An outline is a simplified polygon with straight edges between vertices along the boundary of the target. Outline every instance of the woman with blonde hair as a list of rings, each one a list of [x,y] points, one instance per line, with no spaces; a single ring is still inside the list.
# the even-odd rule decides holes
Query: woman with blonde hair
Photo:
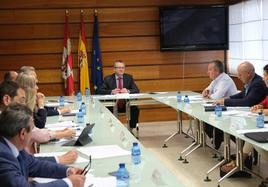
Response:
[[[34,121],[36,125],[36,121],[37,121],[41,119],[45,125],[46,119],[46,112],[44,108],[44,98],[43,94],[38,94],[37,92],[38,88],[36,84],[36,79],[34,75],[25,73],[20,73],[18,76],[17,81],[20,86],[25,90],[26,101],[26,105],[33,111],[34,115]],[[76,132],[72,129],[67,129],[55,131],[53,131],[46,129],[41,129],[37,127],[35,127],[32,131],[32,138],[26,150],[30,153],[33,154],[37,152],[36,147],[36,143],[45,143],[53,139],[70,138],[75,136]],[[71,155],[72,157],[64,160],[63,163],[69,163],[74,161],[77,157],[77,153],[73,151]],[[62,163],[60,159],[58,161]],[[36,118],[41,118],[37,120],[36,119]]]

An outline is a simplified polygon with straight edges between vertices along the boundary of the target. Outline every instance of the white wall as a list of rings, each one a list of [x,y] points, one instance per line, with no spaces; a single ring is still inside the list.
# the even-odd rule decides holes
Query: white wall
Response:
[[[262,76],[262,69],[268,62],[268,0],[248,0],[241,3],[230,6],[229,11],[229,45],[230,51],[228,66],[228,70],[231,75],[236,75],[236,69],[238,65],[242,62],[246,60],[251,62],[254,66],[258,74]]]

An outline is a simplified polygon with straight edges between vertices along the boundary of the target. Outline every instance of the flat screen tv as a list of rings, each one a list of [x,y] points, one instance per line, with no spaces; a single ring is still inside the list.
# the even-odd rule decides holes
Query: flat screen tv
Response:
[[[227,50],[229,46],[228,45],[228,6],[184,6],[182,7],[161,7],[160,10],[160,50],[163,51],[177,50],[182,51],[207,50]]]

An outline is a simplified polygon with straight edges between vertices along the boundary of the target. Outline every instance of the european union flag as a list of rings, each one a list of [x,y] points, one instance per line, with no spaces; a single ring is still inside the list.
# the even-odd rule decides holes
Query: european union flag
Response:
[[[94,20],[93,32],[92,55],[92,63],[91,72],[92,80],[94,88],[94,92],[95,92],[102,86],[103,82],[103,76],[102,67],[101,54],[99,42],[98,25],[98,19],[96,10],[95,9]]]

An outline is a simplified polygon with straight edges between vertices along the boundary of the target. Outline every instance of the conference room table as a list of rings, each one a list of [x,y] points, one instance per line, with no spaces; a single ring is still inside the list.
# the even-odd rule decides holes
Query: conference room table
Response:
[[[227,111],[231,114],[229,115],[224,115],[228,113],[224,112],[222,113],[222,117],[216,117],[214,111],[210,112],[204,112],[204,104],[211,101],[205,99],[196,99],[199,95],[201,98],[201,94],[189,91],[185,91],[180,93],[183,95],[188,95],[190,98],[190,103],[177,102],[175,93],[169,93],[160,96],[158,95],[153,96],[152,98],[173,108],[180,111],[185,113],[199,120],[200,124],[198,128],[200,132],[200,136],[198,140],[199,147],[204,147],[206,144],[205,134],[202,122],[205,122],[223,131],[224,133],[224,160],[215,166],[217,167],[230,158],[230,135],[234,136],[236,140],[236,167],[231,171],[223,177],[219,179],[218,184],[227,177],[231,175],[236,171],[243,170],[259,176],[259,175],[251,171],[244,167],[243,158],[243,148],[242,144],[244,140],[245,141],[264,150],[268,151],[268,143],[259,143],[253,140],[246,137],[243,132],[250,130],[254,131],[260,129],[256,125],[256,115],[250,113],[250,107],[227,107]],[[261,130],[268,131],[267,125],[266,127]],[[229,111],[235,111],[232,115]],[[194,100],[191,101],[191,96],[193,96]],[[211,169],[215,169],[215,167]]]
[[[202,99],[200,94],[189,91],[181,91],[182,96],[187,95],[190,97],[190,103],[177,102],[176,97],[176,92],[170,92],[151,94],[139,94],[133,95],[131,94],[118,97],[113,99],[122,99],[124,98],[134,102],[139,100],[147,102],[146,100],[156,100],[152,103],[164,104],[171,107],[179,113],[185,113],[192,117],[198,121],[198,126],[197,130],[199,134],[196,138],[195,146],[194,150],[198,148],[207,146],[203,126],[203,121],[223,131],[224,133],[224,160],[207,172],[207,177],[210,172],[219,166],[230,158],[230,135],[233,135],[236,139],[236,153],[237,161],[236,166],[233,170],[223,177],[219,179],[218,183],[238,170],[247,170],[244,166],[242,156],[242,142],[245,141],[265,150],[268,151],[268,143],[258,143],[244,136],[241,130],[257,129],[256,124],[256,116],[251,114],[245,115],[225,115],[224,111],[222,117],[216,117],[214,112],[204,112],[204,105],[209,100]],[[94,140],[89,146],[94,145],[115,144],[119,145],[123,148],[130,150],[132,141],[137,141],[113,114],[108,111],[105,106],[98,101],[105,97],[109,98],[110,96],[94,96],[87,100],[88,113],[86,117],[88,121],[96,123],[93,136]],[[150,168],[151,166],[144,171],[146,178],[141,180],[150,186],[157,185],[152,180],[156,176],[160,176],[161,180],[166,178],[165,175],[169,177],[173,178],[168,185],[180,184],[180,182],[175,182],[176,180],[170,171],[161,173],[162,169],[158,169],[158,167],[167,169],[161,164],[161,162],[149,153],[142,146],[142,157],[144,161],[143,163],[152,162],[150,165],[157,167]],[[112,166],[109,159],[104,159],[104,162],[98,160],[97,163],[104,167],[103,163],[107,165],[106,169],[97,169],[96,173],[101,176],[105,175],[112,170],[116,170],[120,161],[120,158],[111,158],[116,160],[117,162],[112,161]],[[55,145],[47,145],[41,146],[41,151],[56,150],[67,150],[66,147],[62,147],[57,144]],[[249,108],[245,107],[227,107],[228,111],[234,111],[249,112]],[[131,165],[130,156],[128,157],[123,157],[122,162],[127,162],[127,167]],[[58,117],[52,117],[47,121],[51,122],[59,120]],[[74,107],[79,108],[77,102]],[[263,131],[268,131],[268,129],[264,127]]]
[[[136,187],[144,186],[148,187],[152,186],[161,186],[180,187],[184,186],[182,181],[181,181],[169,170],[166,167],[162,162],[141,144],[139,144],[141,149],[141,163],[138,169],[139,174],[137,174],[137,168],[132,165],[131,160],[131,155],[96,159],[92,159],[92,174],[97,177],[108,177],[111,172],[117,171],[120,163],[126,163],[126,167],[130,174],[130,186]],[[86,104],[87,108],[87,112],[85,116],[85,123],[79,124],[82,128],[86,126],[86,123],[95,124],[92,133],[92,142],[84,146],[86,147],[110,145],[117,145],[125,150],[131,151],[132,143],[135,142],[139,142],[109,110],[97,99],[93,97],[89,98],[83,97],[83,100]],[[46,144],[40,144],[40,153],[67,151],[75,147],[70,147],[62,146],[63,142],[53,142]],[[72,121],[77,122],[77,120],[75,116],[64,117],[60,116],[47,117],[47,124],[55,123],[72,120]],[[75,97],[64,97],[69,101],[74,101],[74,104],[68,105],[73,109],[78,109],[81,103],[77,101]],[[83,168],[87,163],[77,164],[75,166]],[[79,155],[84,158],[88,158],[89,155],[86,155],[79,152]],[[47,99],[56,99],[59,97],[51,97]]]

